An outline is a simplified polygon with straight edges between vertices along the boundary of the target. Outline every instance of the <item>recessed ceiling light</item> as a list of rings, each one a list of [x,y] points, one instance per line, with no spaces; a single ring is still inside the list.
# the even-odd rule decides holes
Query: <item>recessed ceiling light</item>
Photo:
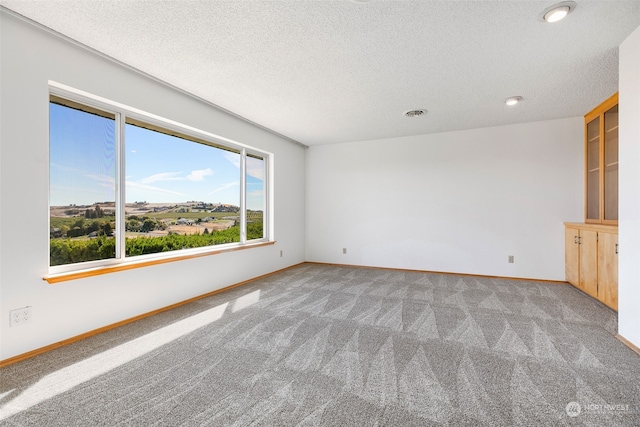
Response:
[[[423,109],[417,109],[415,110],[410,110],[403,113],[406,117],[416,117],[424,115],[427,113],[427,110]]]
[[[512,96],[514,97],[507,98],[505,101],[506,105],[511,106],[513,106],[520,102],[523,98],[520,96]]]
[[[563,1],[565,2],[558,3],[546,9],[539,15],[538,20],[546,22],[551,23],[559,21],[567,16],[570,12],[574,10],[576,6],[576,3],[572,1]]]

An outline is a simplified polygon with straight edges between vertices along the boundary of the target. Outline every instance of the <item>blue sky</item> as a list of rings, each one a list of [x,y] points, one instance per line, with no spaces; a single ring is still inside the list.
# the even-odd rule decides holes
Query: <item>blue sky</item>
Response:
[[[177,203],[196,200],[211,203],[225,203],[239,206],[240,158],[238,154],[127,124],[126,129],[126,202],[144,201],[151,203]],[[50,205],[55,206],[92,204],[99,201],[113,201],[115,197],[114,181],[115,175],[115,120],[75,110],[55,104],[50,104]],[[263,209],[264,169],[262,160],[247,158],[247,205],[249,209]]]

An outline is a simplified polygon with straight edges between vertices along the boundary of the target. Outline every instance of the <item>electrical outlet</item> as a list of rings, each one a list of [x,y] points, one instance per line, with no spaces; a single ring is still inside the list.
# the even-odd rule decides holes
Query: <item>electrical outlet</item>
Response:
[[[514,257],[513,255],[509,255],[508,258],[508,262],[510,263],[514,263]]]
[[[10,311],[10,327],[19,326],[23,324],[30,323],[32,319],[32,307],[30,306],[25,307],[13,310]]]
[[[347,254],[347,248],[343,248],[343,254]]]

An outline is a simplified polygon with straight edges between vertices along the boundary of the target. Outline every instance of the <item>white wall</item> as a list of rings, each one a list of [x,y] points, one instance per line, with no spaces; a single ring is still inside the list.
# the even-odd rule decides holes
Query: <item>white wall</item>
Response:
[[[619,334],[640,348],[640,26],[620,45],[619,114],[619,186],[619,243],[620,247],[619,262]]]
[[[418,136],[310,147],[307,158],[307,261],[516,277],[564,280],[564,221],[583,221],[583,117]],[[515,263],[508,264],[508,255],[515,255]],[[527,108],[525,103],[515,108]]]
[[[115,322],[304,261],[305,149],[78,47],[1,12],[1,57],[0,80],[1,104],[0,187],[1,191],[0,242],[0,359],[5,359]],[[275,157],[275,219],[276,245],[216,255],[50,285],[43,281],[48,269],[48,79],[274,153]],[[29,305],[33,307],[33,322],[19,327],[8,328],[9,310]],[[279,250],[284,250],[284,257],[280,259]]]

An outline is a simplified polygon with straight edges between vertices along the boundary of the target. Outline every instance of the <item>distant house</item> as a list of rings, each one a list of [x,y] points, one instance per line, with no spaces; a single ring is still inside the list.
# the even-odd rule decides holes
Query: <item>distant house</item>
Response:
[[[194,221],[192,219],[180,218],[177,221],[177,225],[194,225]]]

